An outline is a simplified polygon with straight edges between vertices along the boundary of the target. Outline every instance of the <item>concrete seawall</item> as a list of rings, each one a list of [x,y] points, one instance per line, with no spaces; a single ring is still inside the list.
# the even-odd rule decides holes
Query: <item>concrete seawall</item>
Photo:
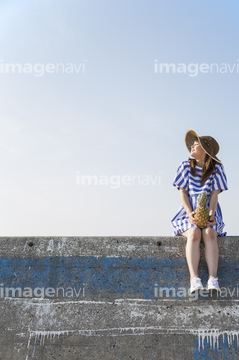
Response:
[[[218,275],[222,292],[221,296],[203,291],[199,296],[190,296],[188,292],[189,284],[189,275],[185,258],[185,238],[181,237],[21,237],[17,238],[0,238],[0,275],[1,327],[0,360],[59,359],[110,359],[235,359],[239,357],[239,237],[218,237],[220,257]],[[200,275],[204,285],[207,281],[207,269],[204,257],[204,247],[202,243],[201,248]]]

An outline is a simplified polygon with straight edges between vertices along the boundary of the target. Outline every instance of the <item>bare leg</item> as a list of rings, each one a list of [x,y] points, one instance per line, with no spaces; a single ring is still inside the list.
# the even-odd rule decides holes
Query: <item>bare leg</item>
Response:
[[[205,244],[205,258],[207,263],[209,275],[209,278],[214,277],[216,278],[217,276],[218,265],[219,253],[217,238],[217,231],[212,228],[207,228],[203,229],[202,234],[203,240]]]
[[[200,250],[201,232],[200,228],[194,227],[193,227],[181,234],[186,237],[187,237],[186,252],[186,256],[187,262],[189,268],[190,276],[190,280],[191,282],[194,277],[199,277],[198,274],[198,268],[200,257]]]

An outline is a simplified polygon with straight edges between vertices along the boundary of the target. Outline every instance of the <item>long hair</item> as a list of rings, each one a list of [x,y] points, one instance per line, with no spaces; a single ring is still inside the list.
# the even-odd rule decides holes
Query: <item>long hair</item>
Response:
[[[212,174],[215,170],[216,171],[215,167],[216,163],[216,160],[212,159],[208,154],[206,154],[204,163],[202,171],[201,184],[200,183],[201,187],[205,182]],[[187,159],[190,163],[190,169],[193,175],[195,176],[196,174],[196,170],[195,168],[196,164],[196,160],[191,158]]]

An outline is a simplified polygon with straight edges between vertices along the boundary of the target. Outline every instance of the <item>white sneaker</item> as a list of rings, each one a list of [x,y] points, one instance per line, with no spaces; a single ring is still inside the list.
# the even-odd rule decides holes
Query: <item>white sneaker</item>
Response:
[[[194,277],[191,282],[190,292],[191,294],[196,291],[202,289],[204,289],[200,278],[196,277]]]
[[[213,277],[209,279],[207,283],[207,290],[216,290],[220,292],[221,294],[221,290],[218,283],[218,278]]]

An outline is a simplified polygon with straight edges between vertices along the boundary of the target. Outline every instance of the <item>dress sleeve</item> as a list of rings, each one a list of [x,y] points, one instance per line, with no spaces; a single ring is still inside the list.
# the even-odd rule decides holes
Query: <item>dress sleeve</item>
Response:
[[[216,172],[214,173],[212,182],[211,191],[214,190],[219,190],[219,192],[221,192],[228,189],[227,182],[227,180],[225,172],[223,165],[219,164],[217,164],[216,168]]]
[[[188,176],[189,166],[186,166],[187,161],[186,163],[184,160],[179,166],[176,172],[176,173],[175,177],[173,181],[173,185],[179,190],[181,188],[188,190]]]

